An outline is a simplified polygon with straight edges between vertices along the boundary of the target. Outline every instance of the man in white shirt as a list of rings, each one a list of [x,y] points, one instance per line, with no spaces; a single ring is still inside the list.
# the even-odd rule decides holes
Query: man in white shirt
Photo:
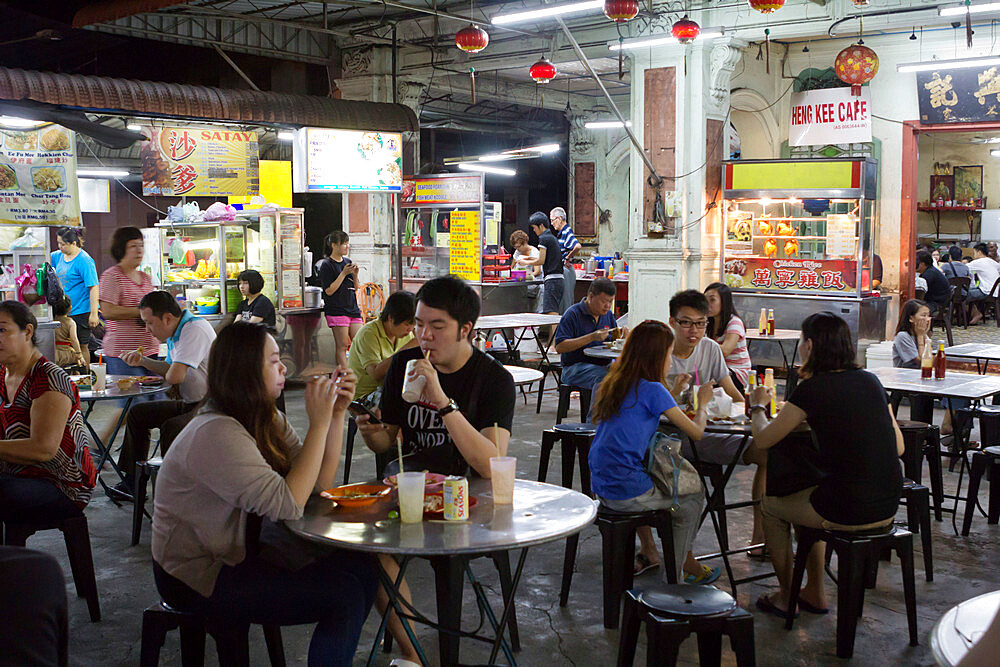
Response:
[[[967,300],[971,303],[984,301],[991,296],[997,295],[993,288],[1000,276],[1000,265],[988,256],[988,247],[984,242],[974,245],[974,258],[967,266],[975,279],[975,283],[970,288]],[[984,317],[979,307],[971,306],[972,316],[968,324],[977,324]]]

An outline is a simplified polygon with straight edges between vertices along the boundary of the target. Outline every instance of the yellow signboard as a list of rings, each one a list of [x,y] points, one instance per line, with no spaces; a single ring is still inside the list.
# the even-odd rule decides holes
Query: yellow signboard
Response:
[[[202,196],[255,195],[259,189],[258,160],[258,142],[256,132],[217,127],[142,127],[142,133],[150,138],[142,143],[141,149],[143,196]]]
[[[481,255],[480,215],[478,210],[472,211],[455,211],[450,214],[450,272],[464,280],[477,281],[481,279]]]
[[[799,161],[758,162],[743,164],[726,164],[726,182],[725,186],[727,190],[780,190],[803,189],[849,189],[861,187],[861,161],[852,161],[803,160]]]
[[[289,208],[293,207],[292,198],[292,165],[290,161],[259,160],[260,186],[259,193],[263,198],[265,203],[272,203],[284,208]],[[260,205],[250,205],[251,196],[229,196],[228,204],[243,203],[245,210],[260,208]]]

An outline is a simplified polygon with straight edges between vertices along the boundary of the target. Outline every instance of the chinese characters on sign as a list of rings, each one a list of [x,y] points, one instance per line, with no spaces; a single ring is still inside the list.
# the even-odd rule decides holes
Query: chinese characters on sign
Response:
[[[935,70],[917,73],[917,90],[921,122],[927,124],[990,121],[1000,120],[1000,66],[946,70]]]
[[[76,226],[81,224],[76,169],[75,136],[72,131],[57,125],[48,125],[36,130],[0,130],[0,224],[37,225],[59,225]]]
[[[481,260],[482,250],[480,246],[480,216],[478,210],[472,211],[455,211],[451,212],[450,241],[450,272],[465,280],[476,281],[481,280]]]
[[[790,291],[804,291],[841,292],[852,291],[856,286],[855,262],[842,260],[775,260],[749,258],[727,261],[725,267],[725,280],[728,285],[737,288],[751,288]]]
[[[143,195],[196,196],[248,196],[257,194],[259,190],[258,146],[256,133],[217,128],[173,127],[143,127],[143,133],[151,139],[142,144],[141,155],[143,170]]]

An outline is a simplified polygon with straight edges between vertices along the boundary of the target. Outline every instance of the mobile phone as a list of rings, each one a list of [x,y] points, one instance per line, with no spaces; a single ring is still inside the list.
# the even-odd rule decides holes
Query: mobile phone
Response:
[[[375,415],[373,411],[358,401],[353,401],[348,405],[348,410],[356,417],[367,415],[369,418],[369,423],[374,424],[378,424],[382,421]]]

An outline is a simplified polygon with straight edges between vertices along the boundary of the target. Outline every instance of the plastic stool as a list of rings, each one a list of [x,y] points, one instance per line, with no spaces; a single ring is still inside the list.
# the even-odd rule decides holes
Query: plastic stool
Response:
[[[556,424],[560,424],[567,415],[569,410],[570,396],[573,391],[579,392],[581,419],[586,420],[589,416],[592,393],[591,389],[584,388],[576,386],[560,383],[558,387],[559,397],[556,420]]]
[[[131,546],[139,544],[147,494],[147,483],[151,481],[155,484],[155,477],[162,464],[163,459],[159,457],[136,463],[136,484],[133,493],[133,504],[132,523]]]
[[[903,480],[902,496],[906,503],[907,517],[907,527],[911,532],[919,534],[921,538],[926,581],[933,582],[933,554],[932,539],[930,529],[930,492],[927,488],[908,479]]]
[[[969,480],[962,530],[962,536],[969,536],[972,520],[976,510],[980,485],[985,472],[989,469],[990,488],[987,521],[989,525],[996,525],[1000,519],[1000,446],[990,446],[981,451],[972,452]]]

